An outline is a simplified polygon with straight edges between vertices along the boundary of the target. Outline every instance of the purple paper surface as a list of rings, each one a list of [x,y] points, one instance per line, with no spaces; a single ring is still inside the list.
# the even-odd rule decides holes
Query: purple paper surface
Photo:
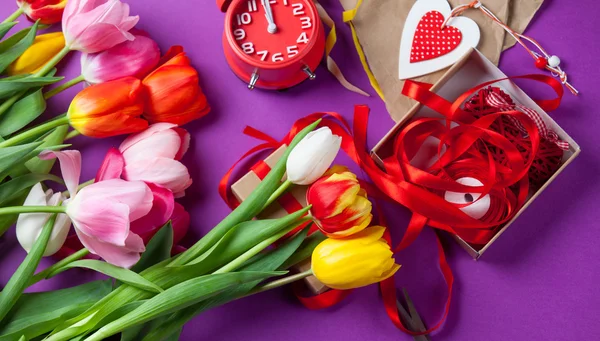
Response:
[[[560,57],[573,85],[581,91],[579,98],[566,93],[561,107],[550,115],[580,144],[583,152],[476,263],[453,241],[446,240],[447,257],[456,277],[449,317],[444,326],[432,336],[432,340],[595,340],[600,338],[600,317],[599,223],[600,159],[597,154],[600,143],[600,113],[598,109],[598,63],[600,30],[596,22],[600,7],[596,0],[548,0],[537,14],[527,33]],[[195,182],[181,201],[192,216],[192,226],[186,242],[189,246],[230,212],[216,191],[220,178],[243,153],[258,142],[242,134],[245,125],[250,125],[280,139],[296,119],[316,111],[336,111],[351,121],[353,104],[368,104],[372,110],[369,128],[369,147],[373,146],[393,124],[381,101],[370,87],[354,49],[349,29],[341,20],[341,8],[336,0],[322,1],[338,25],[338,43],[333,54],[347,78],[373,95],[370,99],[347,91],[321,66],[317,71],[317,79],[284,92],[248,91],[229,69],[223,55],[221,41],[224,15],[218,11],[213,1],[129,0],[132,12],[141,16],[138,27],[149,32],[165,52],[170,45],[182,44],[201,76],[201,83],[213,109],[208,116],[187,126],[193,137],[191,149],[184,159]],[[395,328],[386,315],[376,285],[356,291],[336,307],[320,311],[311,311],[303,307],[286,287],[231,303],[198,316],[184,327],[180,340],[409,340],[413,339]],[[447,291],[437,265],[437,255],[433,233],[427,229],[412,246],[398,255],[398,261],[403,265],[395,277],[397,286],[407,288],[426,324],[433,326],[442,315]],[[73,140],[74,147],[82,151],[84,163],[82,182],[93,177],[108,147],[119,145],[122,138],[101,140],[79,137]],[[4,286],[25,255],[11,229],[0,241],[0,284]],[[525,51],[518,46],[504,53],[500,66],[507,75],[519,75],[539,72]],[[40,291],[69,286],[100,277],[89,271],[71,270],[30,289]],[[409,211],[399,206],[386,205],[385,210],[397,241],[409,219]],[[77,86],[49,101],[49,116],[66,112],[71,98],[82,88]],[[60,65],[60,73],[69,79],[80,74],[78,56],[73,55]],[[0,19],[16,10],[13,0],[2,0]],[[51,265],[52,259],[43,259],[41,267]],[[349,160],[341,155],[340,161],[349,165]]]

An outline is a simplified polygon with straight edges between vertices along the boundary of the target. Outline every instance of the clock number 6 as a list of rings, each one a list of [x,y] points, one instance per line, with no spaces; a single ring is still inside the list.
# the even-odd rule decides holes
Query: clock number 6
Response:
[[[310,17],[302,17],[301,19],[300,17],[301,23],[301,28],[304,29],[312,27],[312,23]]]
[[[273,53],[271,60],[272,58],[272,62],[279,62],[284,60],[283,54],[281,53],[275,53],[274,55]]]

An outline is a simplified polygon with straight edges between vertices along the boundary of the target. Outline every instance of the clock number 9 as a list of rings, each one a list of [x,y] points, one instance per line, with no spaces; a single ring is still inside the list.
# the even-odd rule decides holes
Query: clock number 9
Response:
[[[304,29],[312,27],[312,23],[310,17],[302,17],[301,19],[300,17],[301,23],[301,28]]]
[[[242,29],[237,29],[235,30],[234,31],[234,35],[236,40],[241,40],[245,39],[246,35],[245,31]]]

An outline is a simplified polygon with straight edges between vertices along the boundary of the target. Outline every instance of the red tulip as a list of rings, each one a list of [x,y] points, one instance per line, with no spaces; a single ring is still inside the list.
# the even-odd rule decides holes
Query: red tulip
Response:
[[[140,80],[133,77],[128,77],[90,86],[86,88],[76,95],[69,108],[67,116],[72,127],[85,136],[96,137],[100,138],[143,131],[148,127],[148,122],[140,117],[144,111],[143,91]]]
[[[40,20],[41,23],[46,25],[57,23],[61,21],[65,7],[67,3],[67,0],[17,0],[17,5],[21,8],[28,18],[34,21]]]
[[[147,90],[147,103],[145,116],[151,123],[166,122],[182,125],[205,115],[211,110],[206,98],[200,87],[198,72],[190,65],[190,61],[181,46],[173,46],[162,59],[157,69],[143,79],[142,83]]]

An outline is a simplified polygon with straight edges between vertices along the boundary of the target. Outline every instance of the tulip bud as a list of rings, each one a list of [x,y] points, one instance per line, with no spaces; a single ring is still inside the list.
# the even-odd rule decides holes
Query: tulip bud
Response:
[[[17,0],[17,5],[20,7],[30,20],[35,21],[40,20],[40,23],[48,25],[57,23],[61,21],[64,9],[67,3],[67,0]]]
[[[81,61],[82,75],[87,82],[95,84],[109,81],[128,76],[143,77],[156,66],[160,58],[160,51],[158,45],[150,38],[143,35],[135,35],[135,40],[124,42],[100,53],[92,54],[84,53],[81,57]]]
[[[364,230],[370,223],[372,219],[372,205],[366,196],[366,192],[361,188],[356,176],[345,167],[334,166],[329,172],[310,186],[307,192],[307,202],[312,206],[310,212],[315,222],[322,232],[328,236],[334,238],[344,237]]]
[[[85,136],[96,137],[100,138],[133,133],[145,130],[148,126],[148,122],[140,118],[144,108],[141,81],[133,77],[127,77],[112,81],[89,86],[76,95],[69,108],[67,116],[72,127]]]
[[[211,110],[206,98],[200,87],[198,72],[190,65],[190,61],[180,46],[173,46],[159,63],[159,67],[150,74],[142,81],[147,91],[147,111],[144,116],[152,123],[165,122],[182,125],[205,115]]]
[[[28,48],[7,68],[7,72],[9,75],[32,74],[36,72],[48,62],[58,53],[64,48],[65,44],[64,35],[60,32],[44,34],[35,37],[33,44]]]
[[[312,255],[312,269],[315,277],[328,287],[342,290],[356,288],[379,282],[391,277],[401,266],[396,264],[389,246],[382,238],[385,228],[381,226],[372,226],[354,235],[340,239],[326,239],[315,248]]]
[[[302,139],[291,152],[288,158],[286,166],[288,180],[295,184],[302,185],[307,185],[311,184],[321,177],[331,165],[337,154],[341,145],[341,137],[334,135],[329,127],[323,127],[311,132]]]
[[[16,225],[16,233],[17,239],[22,247],[28,252],[30,251],[40,234],[42,229],[51,215],[50,213],[27,213],[19,215]],[[71,223],[69,217],[65,214],[59,214],[55,221],[51,235],[43,256],[49,256],[55,254],[63,245],[67,237]],[[24,203],[24,206],[55,206],[65,199],[61,193],[55,193],[51,190],[44,191],[40,182],[33,186]]]

